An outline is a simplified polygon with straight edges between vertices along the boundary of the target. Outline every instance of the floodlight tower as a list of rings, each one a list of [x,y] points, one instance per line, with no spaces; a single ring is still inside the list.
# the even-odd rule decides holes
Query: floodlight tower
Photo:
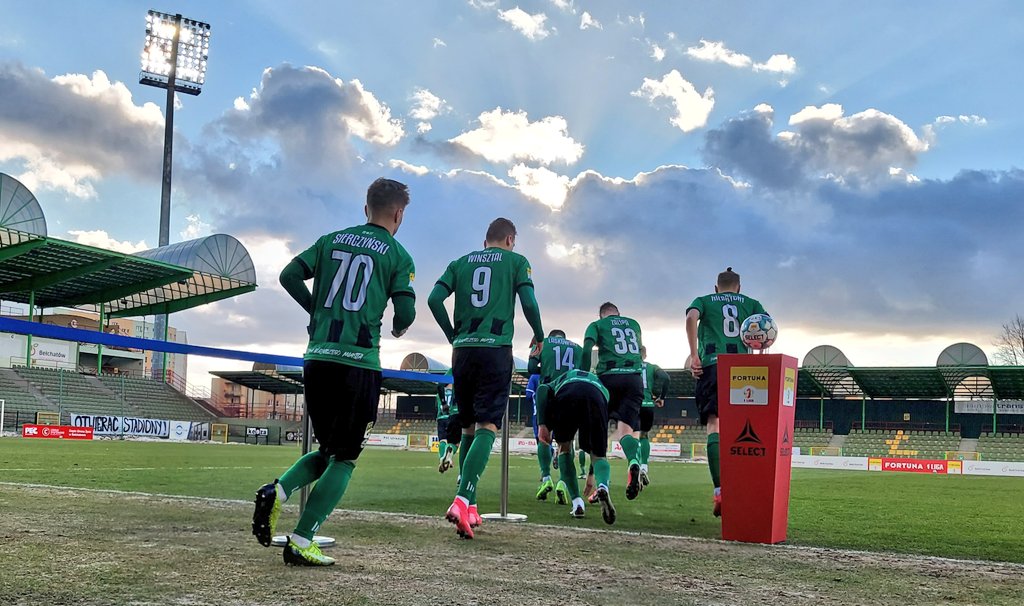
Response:
[[[195,96],[199,95],[205,80],[209,48],[210,24],[183,18],[181,14],[170,15],[149,9],[146,19],[146,38],[141,57],[140,83],[166,89],[164,147],[162,187],[158,246],[167,246],[169,242],[169,232],[172,162],[174,99],[175,91]],[[155,316],[154,337],[167,341],[168,325],[166,313]],[[163,352],[154,352],[153,369],[159,362],[162,380],[166,380],[166,360]]]

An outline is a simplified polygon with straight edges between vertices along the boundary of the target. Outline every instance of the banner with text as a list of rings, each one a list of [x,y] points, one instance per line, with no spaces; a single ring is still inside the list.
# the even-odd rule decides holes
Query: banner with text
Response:
[[[71,413],[71,426],[82,427],[92,427],[95,435],[140,436],[166,438],[170,437],[170,421],[153,419],[106,415],[85,415]]]
[[[993,400],[963,400],[961,401],[956,401],[954,407],[956,413],[965,414],[987,414],[991,415],[993,412]],[[1000,415],[1011,414],[1020,415],[1024,415],[1024,401],[1020,400],[1002,400],[997,402],[996,413]]]
[[[83,427],[52,425],[35,425],[27,424],[22,427],[22,437],[27,438],[71,439],[78,440],[89,440],[93,439],[93,429],[89,427]]]
[[[403,448],[407,446],[408,436],[401,434],[370,434],[367,441],[367,446],[378,446]]]

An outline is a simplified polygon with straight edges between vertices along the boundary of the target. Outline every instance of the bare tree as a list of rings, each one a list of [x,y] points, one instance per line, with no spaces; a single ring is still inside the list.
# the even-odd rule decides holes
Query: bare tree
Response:
[[[995,341],[996,350],[995,357],[1001,364],[1016,366],[1024,366],[1024,319],[1018,314],[1010,321],[1002,325],[1002,330]]]

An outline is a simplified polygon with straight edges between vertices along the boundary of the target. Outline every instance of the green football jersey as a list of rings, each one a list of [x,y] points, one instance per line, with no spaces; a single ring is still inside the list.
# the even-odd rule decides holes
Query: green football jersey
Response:
[[[594,374],[583,370],[574,369],[564,373],[551,384],[552,393],[557,394],[565,386],[574,382],[585,382],[597,387],[604,397],[606,401],[609,399],[609,393],[598,377]]]
[[[583,349],[579,344],[561,337],[549,337],[544,340],[540,356],[540,383],[549,383],[557,378],[567,371],[577,368],[581,361]]]
[[[655,364],[645,362],[642,364],[643,370],[643,397],[642,406],[647,407],[655,407],[655,396],[661,396],[665,387],[664,382],[668,380],[668,374]]]
[[[640,325],[634,320],[625,316],[613,315],[597,320],[589,325],[585,334],[585,341],[591,341],[598,347],[598,363],[596,369],[597,374],[615,373],[628,374],[641,372],[642,362],[640,351],[642,345]]]
[[[450,263],[444,273],[437,282],[455,295],[454,314],[455,337],[452,347],[496,347],[511,346],[513,337],[516,293],[522,285],[533,285],[530,264],[525,257],[517,253],[494,247],[470,253]]]
[[[412,285],[415,273],[412,258],[387,229],[373,224],[364,224],[322,236],[313,246],[299,254],[296,259],[303,267],[307,276],[313,278],[312,296],[313,304],[308,328],[309,342],[304,359],[330,361],[373,370],[380,370],[379,345],[382,317],[389,298],[396,296],[415,296]]]
[[[759,301],[748,296],[736,293],[725,292],[696,297],[687,309],[694,309],[699,313],[698,336],[698,350],[702,367],[716,364],[718,355],[722,353],[748,353],[748,349],[744,344],[740,335],[740,327],[745,319],[753,314],[767,313]]]

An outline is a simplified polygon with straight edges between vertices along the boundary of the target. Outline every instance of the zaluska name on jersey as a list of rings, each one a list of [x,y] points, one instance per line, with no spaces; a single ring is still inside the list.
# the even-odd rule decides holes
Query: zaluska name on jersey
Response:
[[[308,328],[310,336],[305,359],[337,362],[375,370],[380,368],[379,349],[381,319],[390,298],[396,296],[414,296],[412,285],[415,269],[411,257],[387,229],[373,224],[364,224],[325,235],[295,258],[307,269],[307,276],[313,278],[313,307]]]
[[[521,286],[532,285],[531,269],[527,258],[514,252],[492,247],[470,253],[450,263],[438,283],[454,294],[455,300],[453,319],[455,334],[453,347],[498,347],[511,345],[513,336],[516,293]]]

